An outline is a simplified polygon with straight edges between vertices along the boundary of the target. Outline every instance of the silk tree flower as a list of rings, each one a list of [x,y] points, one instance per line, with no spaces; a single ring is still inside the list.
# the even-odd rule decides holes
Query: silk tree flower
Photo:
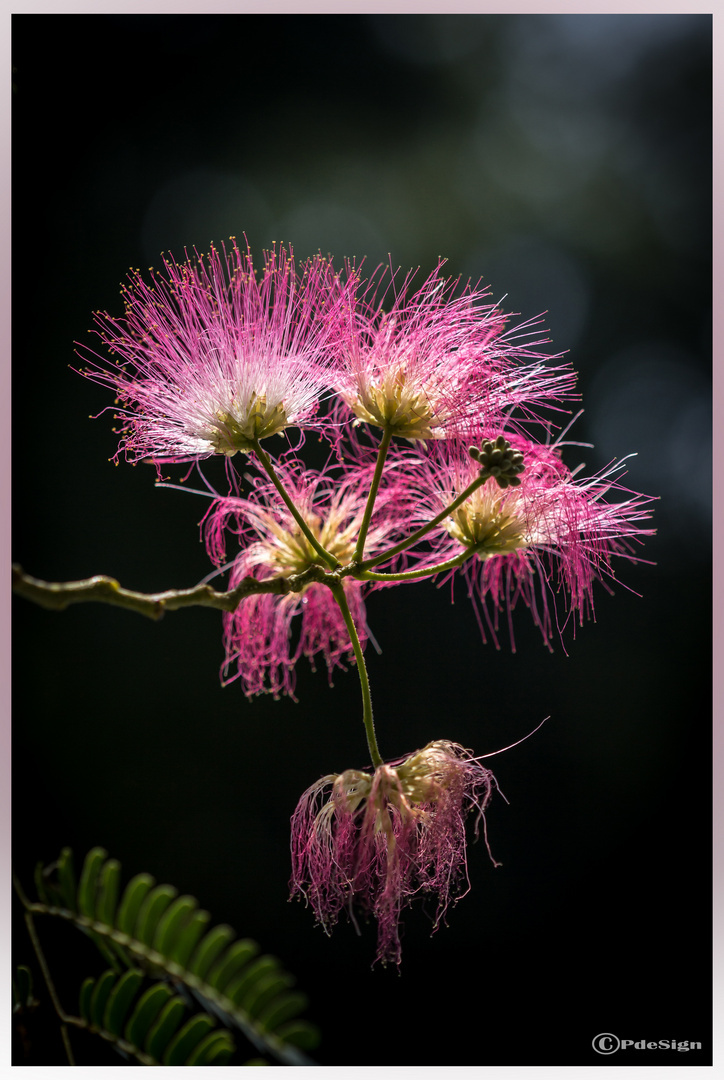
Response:
[[[450,904],[470,890],[467,871],[465,821],[470,812],[477,812],[476,830],[496,786],[495,777],[467,750],[452,742],[438,739],[410,756],[378,767],[373,773],[353,769],[322,777],[304,793],[292,818],[292,861],[291,896],[304,897],[328,935],[344,909],[355,923],[355,908],[361,915],[374,917],[378,925],[377,961],[401,963],[400,918],[402,910],[418,894],[436,894],[437,902],[433,931],[440,925]]]
[[[296,662],[304,655],[313,663],[320,653],[325,659],[330,679],[335,668],[345,666],[353,651],[346,625],[331,590],[324,584],[312,581],[300,591],[283,594],[256,594],[246,597],[235,611],[224,616],[225,662],[221,673],[224,684],[239,679],[247,697],[265,693],[294,695]],[[249,498],[229,497],[216,499],[204,522],[207,550],[218,567],[225,563],[230,537],[237,536],[242,546],[231,567],[229,588],[234,589],[247,575],[262,580],[281,577],[287,580],[323,563],[269,481],[258,479]],[[343,565],[351,560],[364,513],[371,477],[369,466],[324,471],[279,469],[279,474],[308,528],[323,547]],[[402,537],[410,512],[408,485],[393,466],[378,493],[365,551],[372,555]],[[347,577],[342,584],[363,648],[368,638],[363,590],[377,587]]]
[[[456,297],[458,282],[442,276],[443,259],[419,290],[407,298],[413,274],[407,276],[387,312],[382,307],[395,278],[378,300],[378,284],[371,280],[351,315],[348,334],[340,339],[335,388],[355,423],[391,429],[392,434],[410,440],[445,439],[471,425],[499,427],[512,408],[519,408],[521,418],[536,419],[536,406],[558,408],[561,401],[571,396],[575,375],[567,365],[546,366],[549,357],[535,350],[548,339],[542,338],[525,343],[524,339],[532,336],[536,320],[508,330],[509,317],[496,305],[483,302],[488,294],[469,285]]]
[[[510,485],[500,486],[492,477],[476,490],[430,534],[428,551],[418,554],[419,565],[433,565],[458,556],[465,547],[476,553],[448,575],[451,579],[460,574],[467,580],[468,593],[475,605],[484,641],[487,629],[498,648],[499,618],[506,608],[511,646],[515,648],[511,615],[519,599],[527,606],[549,649],[555,628],[561,632],[570,617],[577,615],[579,624],[594,614],[593,584],[615,578],[612,560],[615,556],[636,562],[635,545],[656,531],[645,526],[650,517],[648,507],[651,497],[630,491],[615,480],[624,463],[613,463],[593,477],[578,477],[563,463],[560,446],[538,444],[511,433],[510,444],[523,454],[524,470]],[[432,447],[417,473],[416,523],[430,520],[465,490],[479,471],[478,461],[459,444]],[[554,595],[562,594],[564,612],[559,619]],[[618,501],[607,501],[611,494],[624,496]]]
[[[179,262],[165,256],[162,272],[152,271],[148,284],[138,271],[132,271],[125,289],[125,317],[117,319],[104,312],[96,312],[97,333],[104,345],[119,358],[114,364],[95,354],[81,374],[114,390],[123,433],[116,458],[123,452],[127,460],[181,461],[250,451],[255,441],[283,432],[290,425],[309,426],[313,421],[320,397],[328,382],[325,372],[345,295],[328,261],[318,256],[304,264],[298,277],[291,251],[281,247],[264,253],[264,268],[257,278],[250,251],[241,252],[234,240],[230,248]]]

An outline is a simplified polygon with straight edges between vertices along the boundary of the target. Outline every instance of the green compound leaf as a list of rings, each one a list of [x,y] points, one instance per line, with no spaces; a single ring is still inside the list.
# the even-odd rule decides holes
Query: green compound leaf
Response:
[[[99,870],[96,881],[95,908],[95,922],[105,925],[113,922],[117,906],[121,871],[120,863],[110,858]],[[100,935],[89,929],[87,932],[107,962],[118,972],[132,966],[132,961],[120,946],[113,939],[106,940]]]
[[[155,884],[154,880],[150,875],[142,873],[133,878],[126,887],[116,915],[116,927],[122,932],[132,936],[142,904],[148,893]]]
[[[274,1031],[287,1021],[293,1018],[306,1009],[308,1002],[306,996],[300,993],[289,993],[277,999],[263,1011],[259,1018],[259,1022],[264,1029]]]
[[[54,868],[60,883],[54,886],[49,869],[35,873],[47,912],[71,920],[90,936],[115,971],[107,971],[94,985],[83,984],[84,1020],[121,1044],[121,1031],[139,1061],[148,1058],[161,1062],[178,1030],[179,1042],[173,1046],[174,1061],[188,1045],[188,1057],[198,1055],[200,1064],[222,1064],[230,1057],[229,1042],[199,1023],[179,1029],[185,1014],[184,999],[172,995],[174,989],[196,999],[207,1013],[228,1027],[240,1029],[258,1051],[290,1065],[312,1064],[304,1052],[318,1045],[317,1029],[298,1016],[308,1004],[304,995],[291,990],[295,981],[272,956],[260,956],[257,944],[249,939],[237,939],[233,930],[224,924],[207,929],[211,916],[198,909],[196,898],[179,894],[171,885],[157,885],[148,873],[134,876],[120,896],[120,864],[97,847],[86,856],[77,890],[75,909],[67,901],[73,897],[71,852],[66,848]],[[140,985],[141,971],[163,982],[142,996],[131,1009]],[[128,970],[118,979],[119,959]],[[184,1041],[197,1033],[193,1046]],[[62,897],[62,908],[52,903]]]
[[[87,855],[82,869],[78,892],[78,902],[77,911],[91,920],[95,917],[96,903],[96,895],[99,872],[108,854],[101,848],[95,848]]]
[[[108,970],[101,975],[95,983],[91,992],[88,1011],[90,1023],[97,1028],[102,1028],[106,1008],[111,991],[116,981],[117,973],[112,970]]]
[[[207,926],[210,919],[209,913],[201,910],[195,910],[170,952],[170,960],[182,969],[188,969],[190,958]]]
[[[120,977],[112,990],[107,1003],[104,1015],[103,1025],[104,1030],[116,1036],[120,1036],[130,1006],[143,981],[143,974],[136,970],[129,970]]]
[[[216,927],[209,932],[198,947],[188,967],[189,972],[200,981],[205,979],[211,966],[224,949],[234,938],[234,931],[229,927],[223,924]]]
[[[187,1010],[181,997],[174,997],[164,1006],[158,1019],[152,1027],[146,1040],[145,1049],[150,1056],[160,1061],[166,1047],[175,1034]]]
[[[173,995],[172,990],[164,983],[156,983],[143,993],[136,1003],[134,1010],[124,1032],[124,1037],[128,1042],[141,1047],[152,1026],[158,1018],[161,1011]]]
[[[178,892],[170,885],[160,885],[151,890],[142,905],[134,931],[132,936],[142,943],[150,947],[153,946],[155,934],[161,917]]]
[[[109,859],[103,866],[98,876],[95,918],[100,922],[106,924],[112,924],[117,910],[121,865],[116,859]]]
[[[92,977],[88,977],[84,981],[81,987],[79,998],[79,1009],[81,1017],[89,1027],[92,1023],[91,1014],[91,1002],[95,981]]]
[[[252,1017],[257,1019],[270,1003],[281,997],[294,983],[294,979],[289,975],[278,971],[262,976],[253,986],[253,996],[250,997],[248,992],[237,1004],[246,1007]]]
[[[60,893],[65,906],[71,911],[77,911],[77,887],[74,869],[72,852],[70,848],[64,848],[59,857],[57,867],[57,873]]]
[[[196,908],[196,902],[194,898],[189,896],[180,896],[168,908],[159,921],[154,940],[154,949],[164,957],[171,957],[175,946],[191,914]]]
[[[155,983],[138,996],[144,977],[139,971],[128,971],[119,977],[113,972],[106,972],[96,980],[88,979],[83,983],[80,996],[80,1014],[88,1030],[109,1042],[124,1056],[133,1056],[143,1065],[225,1064],[235,1052],[235,1044],[229,1032],[214,1031],[215,1023],[207,1014],[200,1013],[188,1018],[188,1010],[181,997],[175,996],[166,983]],[[124,1022],[130,1011],[130,1020]]]
[[[320,1037],[318,1030],[312,1025],[305,1021],[299,1020],[294,1020],[279,1027],[276,1032],[277,1036],[287,1043],[298,1047],[303,1050],[313,1050],[319,1045]]]
[[[243,972],[226,987],[226,995],[240,1007],[249,1009],[251,1015],[253,1015],[252,1006],[257,1003],[257,988],[260,981],[269,976],[278,976],[280,972],[279,964],[274,958],[267,956],[262,957],[247,965]],[[290,986],[294,980],[290,978]]]
[[[226,1031],[213,1031],[200,1041],[187,1060],[186,1065],[218,1065],[225,1064],[234,1053],[235,1047],[231,1035]]]
[[[247,939],[236,942],[229,947],[221,959],[210,971],[206,980],[209,986],[220,991],[226,988],[237,973],[258,951],[258,946],[253,942]]]
[[[208,1016],[204,1014],[199,1014],[186,1023],[170,1043],[163,1056],[163,1064],[172,1066],[185,1064],[188,1057],[196,1048],[201,1041],[214,1027],[214,1021]]]

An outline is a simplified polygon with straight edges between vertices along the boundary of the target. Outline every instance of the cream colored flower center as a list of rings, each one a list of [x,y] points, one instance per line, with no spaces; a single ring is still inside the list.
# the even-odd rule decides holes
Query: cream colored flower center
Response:
[[[441,751],[437,743],[431,743],[404,761],[396,770],[397,776],[405,797],[413,806],[423,803],[433,802],[437,799],[440,785],[444,778],[444,767],[450,759]]]
[[[440,407],[434,404],[429,394],[419,384],[411,385],[402,367],[379,378],[359,381],[357,397],[347,399],[359,423],[364,422],[377,426],[390,428],[395,435],[409,439],[430,439],[442,437],[442,417]]]
[[[527,525],[519,509],[519,501],[514,493],[501,495],[500,490],[489,484],[476,490],[443,524],[451,536],[467,547],[477,547],[479,556],[484,558],[496,554],[506,554],[528,546]]]
[[[217,410],[215,415],[219,423],[208,433],[209,440],[214,447],[216,453],[232,456],[238,451],[249,452],[253,449],[253,441],[267,438],[282,431],[289,425],[284,405],[280,402],[273,406],[267,404],[266,395],[253,393],[247,402],[234,408],[236,402],[231,403],[234,411]]]
[[[371,790],[373,776],[364,772],[350,769],[336,776],[333,788],[334,794],[344,802],[346,808],[353,814],[368,797]],[[334,803],[330,802],[326,805],[332,807]]]
[[[420,807],[436,802],[442,789],[450,782],[454,761],[446,750],[445,742],[435,741],[418,751],[396,767],[381,765],[373,775],[355,770],[348,770],[336,777],[334,788],[337,797],[343,800],[348,810],[354,813],[364,801],[373,797],[373,782],[377,781],[373,809],[380,817],[383,829],[388,821],[387,808],[394,805],[401,813],[418,817],[425,813]]]
[[[263,541],[266,548],[268,563],[274,567],[276,576],[289,577],[302,573],[312,565],[327,566],[296,523],[292,522],[282,524],[270,521],[267,526],[273,536]],[[305,521],[310,531],[324,549],[336,558],[343,565],[351,561],[355,547],[358,522],[344,522],[344,513],[338,508],[332,508],[326,520],[300,507]]]

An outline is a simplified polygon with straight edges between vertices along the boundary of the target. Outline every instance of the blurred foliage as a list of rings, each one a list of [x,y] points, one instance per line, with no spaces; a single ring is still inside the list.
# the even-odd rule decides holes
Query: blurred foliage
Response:
[[[255,1049],[286,1065],[311,1064],[302,1050],[315,1048],[320,1038],[315,1027],[298,1016],[308,1004],[305,996],[290,989],[295,981],[272,956],[259,955],[259,947],[249,939],[235,939],[234,931],[224,924],[208,929],[209,916],[189,894],[180,896],[171,885],[158,885],[147,873],[138,874],[120,891],[121,866],[99,847],[87,854],[78,877],[74,869],[72,852],[65,847],[56,862],[47,867],[37,864],[35,878],[38,900],[28,902],[18,882],[15,889],[24,905],[27,925],[39,964],[46,976],[45,961],[34,926],[33,915],[50,916],[70,923],[89,937],[110,967],[99,976],[85,978],[80,989],[78,1016],[58,1016],[62,1025],[75,1027],[100,1036],[124,1057],[145,1065],[214,1065],[234,1063],[235,1041],[228,1030],[216,1031],[216,1021],[242,1034]],[[33,997],[30,969],[20,966],[13,981],[14,1016],[39,1005]],[[26,1028],[22,1029],[25,1063],[32,1064],[32,1041]],[[188,1017],[189,1005],[199,1003],[206,1012]]]

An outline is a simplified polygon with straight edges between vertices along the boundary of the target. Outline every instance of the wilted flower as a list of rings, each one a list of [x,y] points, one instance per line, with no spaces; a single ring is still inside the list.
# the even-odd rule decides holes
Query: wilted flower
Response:
[[[291,255],[283,247],[265,253],[262,274],[258,280],[250,252],[242,253],[234,241],[229,251],[212,248],[210,255],[179,263],[167,256],[162,273],[152,271],[148,284],[137,270],[130,273],[130,284],[125,287],[125,317],[117,320],[106,313],[96,313],[97,333],[111,352],[121,358],[114,364],[97,357],[81,374],[108,386],[116,393],[123,436],[118,451],[134,462],[147,457],[160,461],[179,461],[251,450],[254,442],[281,432],[290,425],[308,425],[316,412],[320,395],[328,382],[323,371],[331,359],[330,347],[344,294],[327,260],[317,257],[304,264],[299,278]]]
[[[487,294],[469,286],[456,296],[457,281],[442,277],[443,259],[417,292],[406,297],[413,274],[406,277],[388,312],[384,311],[373,282],[367,282],[367,292],[355,309],[348,340],[342,337],[336,372],[336,389],[357,422],[389,429],[394,435],[411,440],[443,439],[473,423],[477,426],[502,424],[504,415],[514,406],[521,406],[523,416],[531,417],[535,405],[555,407],[561,399],[570,396],[575,377],[567,365],[545,366],[551,358],[534,350],[547,338],[523,344],[520,339],[531,336],[530,324],[507,330],[509,318],[495,304],[483,303]]]
[[[304,793],[292,818],[292,861],[291,896],[303,895],[313,909],[317,920],[328,934],[344,909],[355,920],[355,909],[363,915],[372,915],[378,923],[377,961],[400,963],[401,955],[399,928],[401,910],[419,893],[436,894],[435,930],[450,905],[468,891],[465,821],[470,811],[477,811],[476,830],[496,785],[494,776],[469,751],[450,741],[438,740],[402,760],[379,766],[373,773],[351,770],[321,778]]]
[[[474,549],[475,555],[450,573],[466,577],[470,597],[481,602],[487,628],[496,644],[500,613],[507,608],[511,642],[514,646],[510,615],[520,598],[527,605],[548,646],[554,630],[553,601],[556,592],[565,595],[563,623],[576,611],[580,622],[593,612],[593,583],[615,577],[611,559],[616,556],[637,562],[633,545],[655,530],[646,527],[650,497],[626,490],[615,478],[623,464],[613,464],[599,474],[586,478],[575,475],[562,461],[560,446],[537,444],[520,436],[510,435],[510,442],[522,454],[525,468],[510,486],[489,479],[448,516],[429,537],[430,549],[419,560],[430,565],[456,557],[464,548]],[[430,520],[465,490],[481,468],[475,456],[458,445],[434,446],[416,473],[419,495],[416,510],[416,522]],[[611,493],[625,496],[617,502],[606,501]],[[485,627],[479,617],[484,638]]]
[[[351,655],[352,646],[345,622],[332,592],[325,584],[311,581],[300,590],[281,595],[257,594],[246,597],[236,610],[224,616],[225,662],[222,675],[227,683],[239,678],[248,697],[270,691],[275,697],[285,693],[293,696],[296,661],[303,655],[311,661],[321,652],[330,673]],[[326,566],[269,482],[258,479],[250,498],[232,497],[217,499],[206,519],[206,539],[208,551],[218,566],[225,560],[229,535],[239,536],[243,546],[231,565],[229,587],[233,589],[247,575],[262,580],[281,578],[287,581],[313,568]],[[280,468],[279,474],[306,524],[323,547],[343,565],[351,560],[365,507],[371,477],[370,468],[351,468],[317,472],[307,469],[300,475]],[[399,538],[410,511],[407,487],[392,468],[379,492],[367,541],[368,554]],[[363,647],[367,637],[363,590],[375,587],[347,577],[342,584]]]

